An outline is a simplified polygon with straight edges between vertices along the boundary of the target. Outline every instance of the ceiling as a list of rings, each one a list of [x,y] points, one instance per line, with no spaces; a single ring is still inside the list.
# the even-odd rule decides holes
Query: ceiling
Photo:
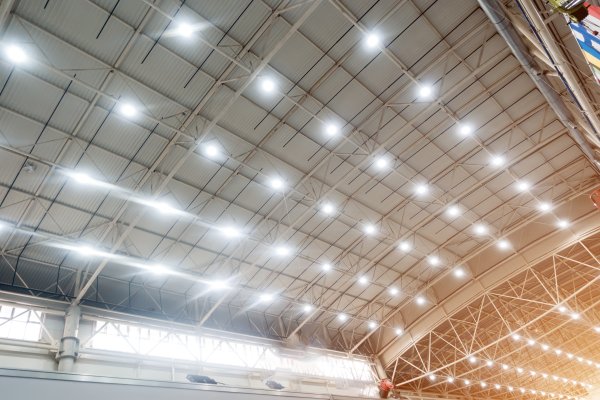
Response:
[[[243,0],[164,1],[138,0],[32,1],[2,2],[0,17],[4,53],[0,61],[0,289],[249,334],[291,340],[352,353],[372,355],[401,389],[477,398],[585,396],[600,384],[597,291],[598,216],[587,195],[598,185],[598,168],[559,117],[475,0]],[[542,72],[595,150],[594,116],[582,113],[538,43],[528,42],[527,22],[516,2],[506,0],[503,12],[520,29]],[[600,94],[561,16],[549,19],[543,29],[556,40],[586,100],[595,110]],[[545,10],[539,1],[521,0],[530,7]]]

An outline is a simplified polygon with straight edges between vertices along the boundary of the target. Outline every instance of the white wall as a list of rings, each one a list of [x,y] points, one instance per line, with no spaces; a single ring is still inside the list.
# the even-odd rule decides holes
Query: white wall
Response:
[[[42,398],[46,400],[63,400],[67,398],[79,398],[87,400],[163,400],[168,399],[189,400],[202,398],[204,400],[297,400],[301,398],[311,398],[323,400],[328,400],[329,396],[291,393],[265,390],[243,390],[232,388],[219,387],[215,388],[208,385],[201,385],[174,383],[157,383],[149,381],[139,381],[117,378],[105,379],[55,373],[37,373],[0,370],[0,387],[2,387],[2,397],[9,399],[27,399]]]
[[[125,354],[118,354],[84,349],[74,366],[73,373],[90,376],[136,379],[165,382],[173,382],[186,383],[186,375],[190,373],[208,375],[218,381],[234,387],[264,389],[264,380],[269,377],[283,384],[287,390],[309,393],[332,394],[344,396],[364,396],[365,390],[375,385],[355,382],[330,380],[330,379],[286,375],[284,372],[266,373],[258,371],[249,371],[241,368],[206,366],[180,361],[143,358]],[[52,372],[57,372],[57,365],[54,358],[56,350],[53,346],[6,340],[1,340],[0,345],[0,368]]]

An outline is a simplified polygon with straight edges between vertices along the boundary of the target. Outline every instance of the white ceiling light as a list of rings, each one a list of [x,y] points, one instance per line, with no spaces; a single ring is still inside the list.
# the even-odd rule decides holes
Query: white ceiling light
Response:
[[[477,362],[477,358],[474,356],[470,356],[468,359],[471,364],[475,364]]]
[[[334,136],[338,134],[339,132],[339,127],[336,125],[332,123],[331,123],[326,126],[325,131],[328,136]]]
[[[480,384],[482,388],[483,388],[487,387],[487,383],[483,381],[480,383]]]
[[[330,215],[334,213],[335,209],[335,208],[332,203],[324,203],[321,208],[321,209],[325,214]]]
[[[223,227],[219,229],[223,235],[227,237],[228,238],[236,238],[241,236],[241,232],[237,228],[229,226],[225,227]]]
[[[152,266],[148,269],[154,274],[161,275],[168,273],[170,270],[169,268],[161,264],[156,264]]]
[[[509,241],[505,239],[502,239],[497,242],[497,244],[498,248],[504,250],[509,249],[511,246]]]
[[[426,301],[424,297],[420,296],[419,295],[416,299],[416,303],[419,305],[424,305]]]
[[[528,339],[527,342],[528,345],[530,346],[534,346],[536,342],[534,342],[536,341],[532,339]]]
[[[495,389],[499,390],[501,387],[499,384],[496,384],[494,385]]]
[[[270,302],[274,300],[274,295],[273,295],[269,293],[264,293],[260,295],[259,298],[260,301],[266,303],[266,302]]]
[[[5,56],[12,62],[16,64],[20,64],[26,61],[27,61],[27,55],[24,50],[20,47],[16,45],[9,45],[4,48]]]
[[[305,304],[303,307],[303,312],[308,313],[312,311],[313,310],[313,306],[309,304]]]
[[[366,45],[371,48],[378,48],[380,45],[380,39],[378,35],[374,33],[369,33],[371,34],[368,34],[365,40]]]
[[[447,378],[448,383],[452,383],[454,382],[454,378],[450,376]]]
[[[511,392],[515,389],[511,386],[508,386],[508,391]]]
[[[342,313],[337,316],[337,318],[342,322],[344,322],[348,320],[348,316],[345,314]]]
[[[94,256],[100,256],[102,252],[93,248],[93,247],[87,245],[83,245],[78,247],[73,248],[74,251],[83,256],[89,257]]]
[[[434,255],[430,255],[432,256],[428,256],[427,259],[428,263],[432,266],[438,266],[440,263],[441,262],[439,257]]]
[[[565,313],[567,310],[568,309],[564,306],[562,305],[558,307],[558,311],[561,313]]]
[[[323,271],[327,272],[331,270],[332,268],[330,264],[328,263],[324,263],[322,266]]]
[[[165,202],[161,202],[151,201],[146,203],[148,205],[159,211],[160,213],[165,214],[173,214],[178,212],[177,209],[176,209],[167,203]]]
[[[77,182],[81,184],[85,184],[92,185],[98,183],[96,182],[99,182],[92,178],[88,175],[84,173],[78,173],[80,172],[76,173],[69,174],[69,176]]]
[[[394,331],[397,336],[398,336],[402,335],[403,331],[401,328],[396,328],[395,331]]]
[[[389,289],[389,293],[393,296],[394,296],[398,295],[399,291],[396,287],[392,287]]]
[[[504,364],[502,364],[502,369],[504,370],[508,370],[509,369],[508,365]]]
[[[492,367],[494,364],[492,360],[488,360],[487,359],[486,364],[488,367]]]
[[[415,187],[415,193],[420,196],[427,194],[429,191],[429,190],[428,186],[424,184],[420,184]]]
[[[459,133],[463,136],[467,136],[471,134],[473,132],[473,128],[471,125],[467,124],[463,124],[459,125],[459,130],[458,128]]]
[[[364,227],[364,232],[368,235],[373,235],[376,231],[375,225],[369,224]]]
[[[523,368],[519,367],[518,368],[517,366],[516,371],[520,374],[524,372]]]
[[[465,275],[465,271],[460,267],[456,267],[454,271],[454,273],[455,277],[460,278],[464,277]]]
[[[524,192],[530,189],[530,185],[528,182],[524,181],[521,181],[517,183],[517,189],[522,192]]]
[[[386,158],[382,157],[378,157],[375,161],[375,163],[374,164],[377,169],[382,170],[388,167],[389,163],[389,162]]]
[[[369,329],[373,330],[373,329],[377,328],[378,325],[377,324],[375,321],[369,321],[368,324]]]
[[[418,96],[423,99],[428,98],[432,95],[433,92],[433,88],[429,85],[423,84],[419,86],[418,91]]]
[[[600,326],[597,326],[593,328],[596,333],[600,333]]]
[[[365,285],[368,283],[368,279],[364,276],[361,276],[360,278],[359,276],[358,283],[364,286]]]
[[[503,156],[497,155],[495,156],[493,156],[490,160],[490,164],[493,166],[498,167],[502,166],[505,162],[505,160]]]
[[[214,280],[216,281],[211,281],[206,284],[208,284],[210,289],[213,290],[221,290],[228,289],[230,288],[226,281],[220,280]]]
[[[451,217],[456,217],[460,215],[461,211],[459,207],[455,205],[452,205],[448,207],[446,211],[446,214]]]
[[[274,91],[275,89],[275,84],[273,80],[268,78],[263,78],[261,82],[261,87],[264,92],[270,93]]]
[[[209,145],[204,146],[204,154],[210,158],[214,159],[215,158],[219,155],[219,149],[216,145],[212,144],[207,144]]]
[[[435,381],[436,380],[436,376],[433,374],[429,374],[428,377],[431,381]]]
[[[275,177],[277,178],[272,178],[270,181],[270,185],[273,189],[278,190],[279,190],[283,189],[285,185],[282,179]]]
[[[569,222],[566,220],[562,219],[557,222],[558,229],[559,228],[563,229],[568,227],[569,226]]]
[[[549,346],[546,344],[542,344],[541,346],[544,351],[548,351],[549,350]]]
[[[400,243],[398,246],[399,249],[404,252],[407,252],[411,250],[411,246],[409,242],[403,241],[404,242],[400,242]]]
[[[518,341],[522,338],[521,337],[518,333],[513,333],[511,336],[513,340]]]
[[[488,227],[480,223],[474,225],[473,229],[475,233],[476,234],[482,236],[480,235],[485,235],[488,231]]]
[[[119,112],[124,116],[128,118],[132,118],[136,116],[138,112],[137,108],[132,104],[130,103],[123,103],[119,105]]]
[[[578,313],[572,313],[571,316],[572,319],[576,320],[580,319],[580,314]]]
[[[552,207],[551,203],[545,202],[540,202],[538,205],[538,209],[542,212],[546,212],[551,210],[552,208]]]
[[[463,381],[465,385],[470,385],[471,381],[470,383],[470,380],[466,379]]]
[[[279,246],[275,248],[275,254],[278,256],[287,256],[291,254],[291,249],[285,246]]]
[[[188,38],[192,36],[195,30],[193,26],[187,23],[180,23],[174,32],[176,35]]]

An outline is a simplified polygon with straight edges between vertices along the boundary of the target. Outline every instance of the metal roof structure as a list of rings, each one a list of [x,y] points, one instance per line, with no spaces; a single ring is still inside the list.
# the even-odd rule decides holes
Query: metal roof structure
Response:
[[[0,288],[6,290],[185,323],[374,356],[398,388],[468,398],[560,398],[588,396],[600,383],[600,317],[598,313],[599,215],[587,195],[598,186],[600,137],[597,111],[600,92],[562,16],[553,15],[540,0],[188,0],[3,1],[0,10],[3,53],[0,62]]]

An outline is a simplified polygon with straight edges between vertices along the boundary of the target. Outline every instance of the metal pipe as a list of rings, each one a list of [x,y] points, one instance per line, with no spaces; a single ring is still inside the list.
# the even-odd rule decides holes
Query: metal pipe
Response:
[[[558,94],[556,93],[548,79],[539,69],[532,58],[522,40],[509,20],[503,9],[500,5],[497,0],[477,0],[480,6],[494,25],[499,33],[504,39],[514,55],[536,85],[538,89],[557,115],[559,119],[567,129],[571,137],[578,145],[584,154],[588,159],[598,174],[600,174],[600,162],[595,153],[580,131],[573,119],[572,115]]]
[[[578,79],[569,65],[562,52],[557,45],[554,38],[547,28],[538,11],[530,1],[520,1],[516,3],[524,13],[525,18],[528,19],[534,33],[554,64],[554,68],[562,74],[562,77],[593,129],[593,133],[596,137],[600,137],[600,121],[596,113],[587,96],[584,92]]]
[[[544,54],[544,50],[531,31],[527,25],[523,23],[520,19],[514,18],[516,19],[511,19],[511,22],[518,32],[526,38],[533,47],[530,51],[537,59],[541,61],[547,66],[554,70],[556,67],[548,57]]]

